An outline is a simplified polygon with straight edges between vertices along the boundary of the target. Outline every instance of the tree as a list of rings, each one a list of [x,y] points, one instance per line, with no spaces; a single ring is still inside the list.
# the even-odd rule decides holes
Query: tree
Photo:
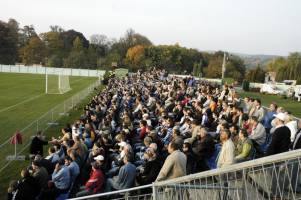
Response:
[[[139,68],[140,65],[141,67],[141,63],[144,58],[144,46],[140,45],[136,45],[136,46],[129,48],[126,55],[126,63],[130,65],[135,68]]]
[[[21,53],[22,61],[25,65],[38,64],[43,64],[45,60],[46,50],[45,44],[42,41],[39,37],[35,36],[30,39],[28,44],[25,47],[21,49]]]
[[[81,41],[84,48],[88,48],[89,46],[89,41],[85,38],[83,34],[74,30],[69,30],[60,33],[60,36],[64,44],[64,52],[68,55],[71,51],[73,47],[73,43],[76,38],[78,37]]]
[[[81,52],[79,51],[84,51],[83,45],[81,39],[78,37],[77,36],[73,42],[73,46],[72,51]]]
[[[266,73],[260,66],[259,64],[255,69],[252,69],[248,71],[246,75],[246,79],[250,82],[252,82],[263,83],[265,79],[265,73]]]
[[[18,49],[17,51],[18,45],[17,47],[18,41],[18,24],[15,20],[11,19],[10,18],[9,23],[7,23],[0,21],[0,63],[7,64],[14,64],[16,61],[18,57]]]
[[[64,47],[64,43],[60,36],[60,33],[58,32],[51,31],[44,33],[40,34],[40,35],[42,39],[45,44],[46,48],[46,57],[48,58],[47,65],[47,66],[51,66],[60,67],[62,66],[63,61],[62,61],[65,56]]]
[[[20,30],[19,37],[19,48],[21,48],[28,44],[29,40],[33,37],[37,37],[38,36],[35,30],[33,25],[27,25],[23,27],[24,28]]]
[[[55,32],[60,33],[64,32],[64,29],[61,27],[57,25],[54,25],[50,26],[50,28],[51,32]]]
[[[107,55],[110,49],[111,43],[108,39],[107,36],[98,34],[95,34],[90,37],[90,46],[94,46],[93,47],[96,51],[98,57],[103,57]]]

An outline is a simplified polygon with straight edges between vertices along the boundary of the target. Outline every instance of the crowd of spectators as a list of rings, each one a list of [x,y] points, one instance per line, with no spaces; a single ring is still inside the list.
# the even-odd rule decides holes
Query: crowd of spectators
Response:
[[[111,78],[106,87],[95,96],[91,100],[84,108],[84,113],[78,120],[62,129],[62,136],[46,142],[41,132],[37,133],[32,142],[30,149],[30,153],[32,160],[31,166],[21,171],[21,179],[17,181],[11,181],[8,191],[8,199],[50,199],[81,196],[129,188],[136,186],[148,184],[216,168],[221,168],[229,165],[300,148],[301,144],[301,122],[296,121],[293,116],[275,103],[271,103],[269,109],[263,109],[260,99],[253,99],[249,96],[241,100],[232,85],[225,85],[221,86],[207,82],[196,80],[191,76],[183,78],[168,75],[164,70],[153,69],[144,73],[140,71],[122,78]],[[43,149],[44,145],[49,145],[48,155],[44,155]]]

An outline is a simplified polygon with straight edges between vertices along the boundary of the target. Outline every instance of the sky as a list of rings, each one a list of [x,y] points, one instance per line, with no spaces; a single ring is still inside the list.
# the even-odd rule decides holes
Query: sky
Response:
[[[89,39],[92,34],[104,34],[111,38],[119,38],[124,35],[127,29],[132,28],[137,32],[146,36],[155,44],[173,44],[178,43],[182,46],[193,48],[203,51],[213,51],[220,50],[237,53],[279,55],[285,56],[292,52],[301,51],[301,0],[83,0],[4,0],[0,0],[0,20],[6,21],[10,18],[16,19],[21,26],[33,24],[38,33],[49,31],[49,25],[58,25],[66,30],[71,29],[81,32]]]

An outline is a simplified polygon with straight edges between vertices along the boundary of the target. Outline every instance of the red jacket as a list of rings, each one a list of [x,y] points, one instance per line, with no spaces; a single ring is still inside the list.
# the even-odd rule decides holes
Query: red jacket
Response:
[[[103,173],[100,169],[94,170],[92,169],[89,180],[86,182],[85,186],[87,190],[92,190],[94,194],[100,192],[104,184],[105,179]]]
[[[145,127],[147,126],[143,127],[140,129],[139,137],[142,141],[144,139],[146,135],[146,131],[147,127]]]

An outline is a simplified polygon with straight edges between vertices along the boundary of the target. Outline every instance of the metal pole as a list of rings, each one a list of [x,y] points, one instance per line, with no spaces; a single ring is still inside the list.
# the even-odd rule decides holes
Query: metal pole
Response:
[[[153,192],[152,196],[153,196],[152,200],[157,200],[158,198],[155,184],[153,182],[152,187],[152,194]]]
[[[15,141],[15,158],[17,158],[17,141],[16,134],[14,139],[15,139],[14,143]]]
[[[46,71],[45,76],[46,81],[45,88],[46,86],[45,91],[46,95],[48,92],[48,76]]]

